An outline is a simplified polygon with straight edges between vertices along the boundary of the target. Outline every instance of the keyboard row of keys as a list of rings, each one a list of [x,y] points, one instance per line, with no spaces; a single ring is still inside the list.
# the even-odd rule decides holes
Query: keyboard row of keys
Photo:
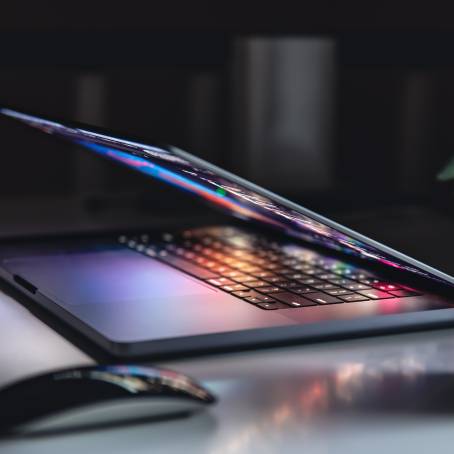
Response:
[[[399,295],[384,294],[383,292],[376,291],[372,291],[365,293],[355,293],[341,294],[336,296],[328,295],[324,293],[311,291],[301,296],[296,295],[292,292],[284,292],[280,289],[271,295],[265,295],[253,290],[250,289],[246,290],[230,292],[234,295],[265,310],[273,310],[294,307],[294,308],[321,305],[325,305],[338,304],[347,302],[361,302],[371,300],[380,300],[406,296],[415,296],[419,293],[401,290]],[[275,303],[284,303],[284,306]],[[268,303],[266,305],[260,304],[264,302]]]
[[[419,293],[393,283],[386,282],[376,277],[333,259],[323,258],[314,253],[306,251],[301,256],[290,256],[279,249],[275,242],[270,249],[260,248],[248,249],[245,241],[232,240],[227,244],[224,238],[196,237],[173,243],[175,236],[170,234],[164,234],[165,244],[151,243],[147,234],[131,239],[124,237],[119,241],[130,247],[164,262],[263,309],[272,310],[285,307],[300,307],[401,297],[414,296]]]

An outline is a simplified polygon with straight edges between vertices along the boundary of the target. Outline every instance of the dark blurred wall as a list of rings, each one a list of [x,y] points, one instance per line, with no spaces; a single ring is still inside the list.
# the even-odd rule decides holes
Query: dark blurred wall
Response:
[[[3,33],[8,38],[0,68],[0,101],[17,107],[46,114],[85,122],[175,144],[270,188],[314,207],[341,208],[347,206],[358,209],[364,204],[424,203],[437,189],[436,175],[454,152],[452,131],[454,91],[452,77],[454,60],[449,51],[454,39],[448,32],[428,39],[423,35],[386,34],[386,40],[379,34],[295,34],[215,32],[154,33],[129,31],[81,34],[54,31],[50,33]],[[111,204],[126,203],[143,196],[155,201],[165,198],[148,180],[74,149],[65,149],[36,134],[25,137],[15,128],[1,124],[0,202],[5,203],[21,196],[21,205],[37,197],[67,199],[83,205],[86,200],[107,198]]]

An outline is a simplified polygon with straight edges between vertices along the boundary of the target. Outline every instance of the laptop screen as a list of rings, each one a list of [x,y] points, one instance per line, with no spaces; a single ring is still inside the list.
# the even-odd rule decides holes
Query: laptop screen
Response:
[[[203,198],[239,218],[259,221],[300,239],[388,266],[454,285],[454,279],[444,274],[331,221],[319,215],[279,197],[255,185],[172,146],[154,146],[101,133],[81,127],[61,123],[3,108],[0,113],[16,119],[50,134],[56,135],[81,145],[95,153],[119,162],[129,167]]]

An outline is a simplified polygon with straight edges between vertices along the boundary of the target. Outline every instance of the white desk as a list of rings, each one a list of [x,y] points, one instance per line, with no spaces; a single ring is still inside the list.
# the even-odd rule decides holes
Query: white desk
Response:
[[[169,362],[164,365],[191,375],[202,381],[219,396],[220,402],[208,411],[185,419],[24,439],[0,440],[0,454],[32,453],[37,454],[164,453],[230,454],[245,453],[349,453],[452,453],[454,444],[454,412],[441,407],[432,412],[395,410],[379,411],[374,403],[349,407],[348,403],[365,384],[379,382],[382,373],[411,377],[426,372],[454,372],[454,329],[264,350]],[[31,374],[59,367],[93,363],[91,359],[53,331],[8,296],[0,293],[0,384]],[[454,376],[451,385],[445,390],[447,402],[454,401]],[[414,402],[424,399],[424,392],[415,392]],[[391,399],[393,394],[383,393],[379,400]]]

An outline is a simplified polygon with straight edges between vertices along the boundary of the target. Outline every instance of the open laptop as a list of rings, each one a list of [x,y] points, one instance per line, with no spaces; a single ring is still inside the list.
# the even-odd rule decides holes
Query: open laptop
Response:
[[[117,356],[156,355],[241,347],[365,333],[374,333],[454,323],[453,277],[379,243],[238,177],[173,146],[149,144],[83,125],[51,120],[19,112],[9,108],[1,108],[0,113],[6,122],[6,117],[78,145],[94,153],[193,194],[215,208],[211,222],[191,223],[183,218],[167,229],[155,229],[92,237],[46,238],[42,240],[9,242],[0,246],[0,276],[108,352]]]

